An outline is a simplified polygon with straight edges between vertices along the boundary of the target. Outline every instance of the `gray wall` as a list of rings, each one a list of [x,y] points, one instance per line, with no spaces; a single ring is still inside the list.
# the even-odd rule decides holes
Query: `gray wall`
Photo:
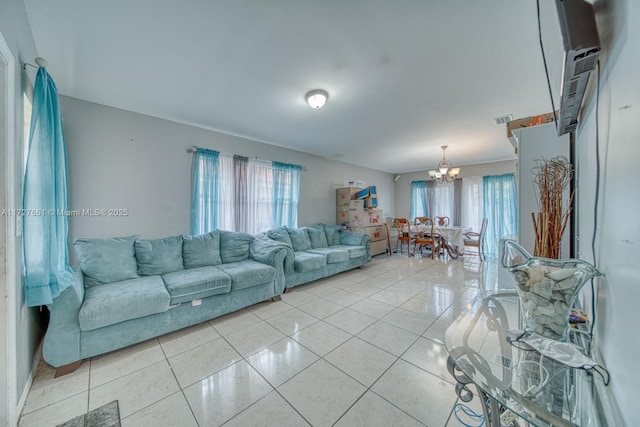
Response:
[[[5,315],[8,311],[5,302],[5,286],[11,290],[15,296],[15,300],[6,302],[15,305],[13,312],[17,343],[8,347],[8,352],[13,356],[14,363],[7,362],[7,351],[0,352],[0,426],[15,421],[8,418],[11,412],[15,416],[17,400],[22,396],[28,383],[37,347],[41,339],[42,335],[37,308],[28,308],[24,300],[23,286],[20,280],[11,279],[6,282],[0,280],[0,295],[3,295],[0,312],[3,319],[0,323],[0,335],[1,347],[7,343]],[[15,95],[16,124],[17,141],[8,141],[17,154],[17,158],[7,159],[20,171],[21,161],[22,109],[22,91],[31,92],[35,73],[22,71],[20,63],[27,61],[32,62],[37,54],[23,0],[1,0],[0,5],[0,32],[9,46],[16,62],[15,67],[16,80],[15,87],[6,87],[6,91],[13,91]],[[17,176],[7,176],[7,163],[3,161],[1,170],[6,182],[2,182],[2,196],[7,191],[16,195],[14,200],[3,199],[11,208],[21,206],[20,198],[21,190],[21,174]],[[15,253],[15,265],[11,266],[20,275],[22,263],[21,254],[21,239],[17,237],[14,247],[7,247],[6,251]],[[15,373],[16,384],[6,384],[9,371]],[[0,245],[6,246],[4,236],[1,236]],[[2,150],[6,154],[8,146],[3,145]],[[4,96],[0,101],[5,102]]]
[[[596,227],[595,265],[605,275],[597,281],[597,301],[596,338],[597,346],[611,375],[611,385],[604,390],[615,396],[627,426],[637,425],[636,417],[638,400],[637,386],[640,382],[640,374],[635,361],[640,351],[640,342],[637,338],[638,313],[640,266],[640,223],[637,218],[640,211],[640,173],[636,167],[640,162],[640,124],[639,118],[640,101],[640,2],[620,0],[609,0],[595,2],[596,13],[600,36],[603,45],[600,99],[598,114],[600,162],[601,166],[597,224],[594,220],[594,208],[596,181],[596,97],[592,95],[586,106],[576,138],[578,196],[576,208],[578,223],[577,251],[579,257],[594,262],[590,243]],[[585,286],[584,295],[585,304],[590,305],[589,286]]]
[[[395,184],[395,210],[392,216],[401,217],[409,217],[411,206],[411,181],[416,180],[424,180],[429,179],[428,170],[402,174]],[[458,165],[454,163],[454,166],[460,167],[460,172],[459,177],[475,177],[489,175],[496,175],[516,172],[516,160],[504,161],[471,165]],[[504,144],[509,144],[509,141],[505,138]]]
[[[129,209],[129,215],[125,217],[70,217],[70,239],[93,236],[100,237],[136,234],[152,238],[189,232],[190,172],[192,156],[185,150],[194,145],[229,153],[299,164],[308,169],[301,174],[301,181],[298,222],[300,226],[335,222],[335,188],[342,186],[346,179],[360,179],[377,186],[381,207],[394,206],[393,177],[389,174],[208,130],[61,96],[61,105],[67,149],[71,209]]]

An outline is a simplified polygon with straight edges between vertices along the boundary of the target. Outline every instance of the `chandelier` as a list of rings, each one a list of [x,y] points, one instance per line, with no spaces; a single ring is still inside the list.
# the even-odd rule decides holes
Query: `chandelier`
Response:
[[[428,171],[430,178],[439,183],[450,182],[454,180],[460,172],[460,168],[452,167],[452,165],[445,157],[445,153],[448,145],[441,146],[443,153],[443,159],[439,162],[437,170],[430,170]]]

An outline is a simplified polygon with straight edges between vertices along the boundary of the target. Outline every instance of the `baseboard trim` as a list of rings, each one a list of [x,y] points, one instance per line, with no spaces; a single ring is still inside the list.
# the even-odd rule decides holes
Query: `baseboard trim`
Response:
[[[19,420],[25,405],[27,397],[30,391],[33,384],[34,379],[36,375],[39,364],[42,358],[42,351],[44,339],[42,339],[35,353],[33,362],[30,373],[28,377],[17,404],[16,411],[17,417],[16,422],[20,421]]]

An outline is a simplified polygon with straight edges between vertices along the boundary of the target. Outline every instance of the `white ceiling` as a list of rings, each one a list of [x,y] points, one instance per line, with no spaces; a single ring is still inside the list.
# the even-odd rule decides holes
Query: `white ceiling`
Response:
[[[551,111],[538,40],[535,1],[502,0],[348,0],[182,0],[24,0],[39,54],[47,59],[60,94],[211,129],[391,173],[400,173],[433,168],[442,157],[441,145],[448,145],[447,158],[456,166],[516,158],[502,126],[493,124],[492,117],[510,112],[517,118]],[[305,92],[320,87],[331,95],[325,108],[315,111],[304,103]]]

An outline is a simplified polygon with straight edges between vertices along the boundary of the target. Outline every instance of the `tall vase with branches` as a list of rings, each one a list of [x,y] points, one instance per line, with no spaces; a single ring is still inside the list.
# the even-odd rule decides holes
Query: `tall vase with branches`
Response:
[[[535,237],[534,256],[559,259],[561,240],[566,228],[572,207],[575,192],[575,188],[569,196],[568,203],[564,206],[563,199],[563,193],[573,178],[573,167],[565,157],[561,156],[551,159],[536,159],[536,165],[532,170],[534,177],[534,183],[537,187],[539,199],[539,212],[531,214],[533,222]]]

